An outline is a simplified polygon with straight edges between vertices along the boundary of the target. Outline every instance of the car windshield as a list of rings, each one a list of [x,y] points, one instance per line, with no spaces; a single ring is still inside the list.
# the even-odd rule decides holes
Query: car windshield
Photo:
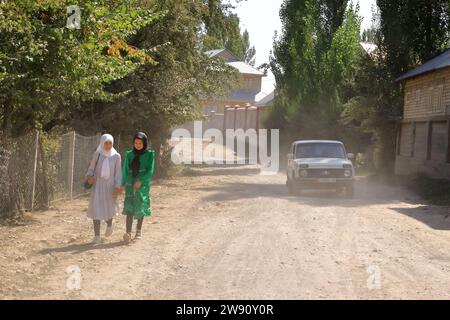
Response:
[[[303,143],[297,145],[296,150],[296,159],[303,158],[346,158],[345,152],[343,146],[337,143]]]

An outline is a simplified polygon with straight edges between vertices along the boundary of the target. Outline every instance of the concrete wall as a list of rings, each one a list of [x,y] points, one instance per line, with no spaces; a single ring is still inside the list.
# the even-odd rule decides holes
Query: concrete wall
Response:
[[[450,125],[450,120],[435,120],[437,121],[408,122],[402,123],[401,129],[399,133],[399,141],[396,159],[396,174],[403,175],[409,175],[417,173],[425,173],[431,177],[450,179],[450,153],[449,149]]]

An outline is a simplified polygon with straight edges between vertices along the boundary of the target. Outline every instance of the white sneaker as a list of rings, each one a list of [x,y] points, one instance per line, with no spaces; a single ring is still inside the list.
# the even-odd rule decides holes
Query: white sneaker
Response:
[[[95,236],[92,241],[91,244],[97,245],[95,244],[101,244],[102,242],[101,237],[99,236]]]
[[[137,240],[141,240],[142,238],[142,236],[141,231],[137,231],[134,239]]]
[[[113,226],[111,225],[112,226],[108,226],[106,229],[105,233],[105,237],[110,237],[112,235],[113,231]]]

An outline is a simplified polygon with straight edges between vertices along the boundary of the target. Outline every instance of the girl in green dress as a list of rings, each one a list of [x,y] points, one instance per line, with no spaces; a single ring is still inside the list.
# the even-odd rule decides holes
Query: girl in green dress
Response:
[[[137,240],[141,239],[141,232],[144,216],[151,216],[150,201],[150,192],[151,178],[154,170],[155,154],[154,150],[148,150],[148,138],[144,133],[140,132],[135,135],[133,143],[134,143],[133,150],[127,152],[125,157],[122,176],[122,188],[125,192],[125,198],[123,212],[126,217],[126,232],[123,237],[124,241],[128,244],[131,240],[131,236],[133,219],[138,219],[137,228],[135,238]]]

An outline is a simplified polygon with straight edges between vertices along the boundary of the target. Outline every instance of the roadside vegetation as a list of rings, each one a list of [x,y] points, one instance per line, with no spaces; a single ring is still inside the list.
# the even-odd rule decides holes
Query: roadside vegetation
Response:
[[[5,137],[18,137],[36,129],[42,132],[56,134],[74,130],[83,135],[88,136],[106,131],[126,141],[137,130],[146,131],[151,138],[152,145],[158,153],[170,150],[166,143],[170,128],[199,117],[199,100],[226,94],[235,86],[237,74],[235,70],[218,60],[209,59],[203,51],[225,47],[250,63],[254,60],[255,50],[250,45],[248,32],[240,30],[239,19],[232,11],[233,6],[226,1],[212,0],[182,0],[140,1],[84,0],[77,3],[81,10],[80,29],[67,29],[67,2],[58,0],[38,1],[0,1],[0,130]],[[161,155],[156,174],[162,176],[167,174],[169,161],[167,155]]]
[[[373,26],[367,30],[361,30],[361,19],[356,1],[342,0],[284,0],[281,11],[283,32],[275,37],[273,54],[271,58],[271,68],[275,75],[277,83],[275,105],[266,123],[272,128],[280,128],[285,141],[303,138],[342,139],[352,153],[360,154],[367,166],[381,174],[392,175],[394,167],[396,138],[398,122],[402,115],[403,99],[403,85],[395,81],[400,75],[439,54],[448,47],[450,31],[450,3],[445,0],[425,0],[413,1],[391,0],[376,0],[379,10],[373,12]],[[371,50],[364,49],[359,42],[372,42]]]

